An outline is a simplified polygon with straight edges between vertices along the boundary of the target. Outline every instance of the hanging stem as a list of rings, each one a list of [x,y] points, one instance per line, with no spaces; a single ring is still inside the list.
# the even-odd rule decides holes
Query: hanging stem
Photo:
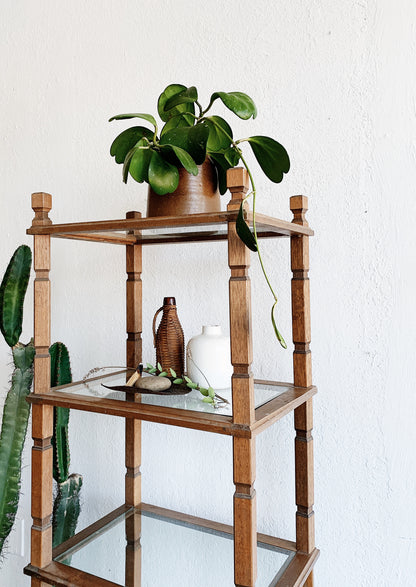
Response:
[[[271,318],[274,329],[279,342],[283,348],[287,348],[287,345],[283,337],[277,328],[274,316],[274,311],[278,301],[277,296],[271,284],[265,269],[262,256],[259,245],[257,236],[256,219],[256,189],[253,177],[249,167],[245,159],[244,158],[240,148],[233,141],[233,146],[238,149],[241,160],[249,175],[252,191],[242,200],[245,201],[248,197],[252,196],[253,200],[253,234],[257,249],[258,256],[261,268],[267,284],[274,298],[274,302],[271,311]]]

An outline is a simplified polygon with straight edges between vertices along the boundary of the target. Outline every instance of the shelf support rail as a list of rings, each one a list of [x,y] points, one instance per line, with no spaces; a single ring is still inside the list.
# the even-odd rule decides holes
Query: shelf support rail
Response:
[[[291,236],[291,268],[293,275],[291,290],[292,294],[292,328],[294,348],[293,361],[294,385],[302,387],[308,387],[312,385],[312,376],[310,342],[311,338],[309,268],[309,236]],[[295,472],[296,502],[297,506],[296,519],[296,540],[297,550],[309,554],[315,549],[315,531],[313,506],[314,500],[313,443],[312,431],[313,421],[312,398],[294,410],[294,423],[296,432],[295,443]],[[308,226],[305,216],[308,206],[308,199],[303,196],[292,196],[290,200],[290,207],[294,217],[292,222],[304,226]],[[313,574],[311,573],[305,583],[306,587],[313,587]]]

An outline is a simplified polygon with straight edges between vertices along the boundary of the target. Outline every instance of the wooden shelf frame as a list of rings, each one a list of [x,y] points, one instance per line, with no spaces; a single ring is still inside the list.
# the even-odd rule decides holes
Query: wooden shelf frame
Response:
[[[53,224],[48,215],[52,205],[52,196],[43,192],[32,194],[32,206],[35,216],[27,233],[34,236],[34,266],[36,274],[34,293],[35,368],[34,393],[29,397],[33,405],[32,434],[34,442],[32,452],[32,507],[31,564],[25,571],[32,576],[32,587],[43,587],[48,584],[65,585],[113,585],[98,578],[65,576],[68,570],[52,560],[52,458],[53,406],[63,406],[125,417],[126,427],[125,476],[125,504],[129,507],[139,507],[141,503],[141,421],[145,420],[229,435],[233,437],[234,497],[234,574],[236,587],[255,587],[257,573],[256,550],[257,546],[255,472],[255,436],[286,414],[293,411],[296,433],[295,446],[296,504],[296,555],[278,587],[313,587],[313,565],[318,555],[314,540],[312,398],[316,391],[312,384],[310,344],[309,260],[309,238],[313,233],[306,220],[307,198],[300,196],[291,197],[292,223],[259,214],[255,215],[259,237],[290,237],[292,280],[292,327],[294,347],[293,361],[294,385],[286,392],[256,409],[254,402],[254,379],[251,369],[252,358],[251,297],[249,272],[250,253],[236,234],[236,217],[248,188],[248,173],[242,169],[228,170],[227,183],[232,197],[225,212],[177,217],[142,218],[138,212],[128,212],[126,219],[62,224]],[[227,240],[230,272],[229,289],[233,417],[228,417],[142,404],[136,395],[125,402],[72,395],[68,392],[56,392],[49,388],[50,360],[48,350],[50,343],[50,283],[49,278],[51,237],[65,238],[124,245],[126,249],[127,366],[134,367],[141,361],[142,299],[141,284],[142,260],[142,245],[147,244]],[[252,225],[252,215],[245,202],[245,219]],[[133,557],[132,564],[140,566],[140,562]]]
[[[228,240],[227,226],[229,222],[235,222],[239,210],[230,210],[214,213],[195,214],[179,217],[159,217],[153,218],[129,217],[125,219],[58,224],[34,225],[26,231],[28,235],[49,235],[53,237],[121,245],[181,243]],[[256,218],[257,233],[260,238],[290,237],[296,235],[302,235],[313,236],[313,231],[308,227],[302,226],[257,213]],[[246,211],[246,220],[251,226],[253,222],[252,212]],[[177,231],[166,234],[164,230]]]
[[[307,401],[317,393],[315,385],[308,388],[296,387],[292,384],[257,380],[253,383],[281,386],[289,389],[263,404],[255,409],[255,421],[249,425],[234,423],[231,416],[142,403],[138,394],[132,394],[132,400],[135,396],[139,401],[132,402],[116,399],[110,399],[84,395],[78,393],[71,393],[71,388],[78,386],[80,382],[53,388],[49,391],[41,395],[32,393],[27,398],[32,405],[49,405],[133,419],[137,419],[232,436],[240,436],[246,438],[254,437]],[[96,378],[105,382],[106,377]]]
[[[232,536],[233,532],[233,526],[209,520],[144,503],[140,503],[137,508],[132,508],[124,504],[81,531],[57,547],[53,549],[53,560],[65,556],[71,556],[71,551],[75,551],[84,544],[88,543],[99,532],[133,510],[152,514],[158,517]],[[280,549],[288,553],[295,553],[289,562],[285,564],[279,578],[273,583],[273,587],[301,587],[311,571],[319,555],[319,551],[316,549],[308,555],[296,552],[296,542],[260,533],[257,533],[256,539],[257,543]],[[92,585],[100,587],[120,587],[120,585],[108,580],[94,576],[89,573],[54,560],[43,569],[28,564],[23,571],[27,575],[57,587],[71,587],[75,585],[82,587],[88,587]],[[136,581],[132,580],[130,587],[137,584],[137,576]],[[128,547],[126,547],[126,559],[128,556]]]

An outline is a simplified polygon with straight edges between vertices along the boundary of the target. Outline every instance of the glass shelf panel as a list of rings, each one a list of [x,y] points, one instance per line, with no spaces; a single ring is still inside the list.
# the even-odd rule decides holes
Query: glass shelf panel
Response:
[[[187,395],[157,395],[141,393],[141,403],[166,407],[228,416],[232,416],[231,393],[231,388],[217,390],[218,394],[223,398],[229,401],[229,404],[221,403],[217,409],[202,401],[202,396],[197,390],[191,390]],[[110,399],[122,401],[126,401],[126,393],[121,391],[116,391],[108,389],[102,385],[113,386],[125,385],[126,379],[125,372],[94,379],[69,386],[54,389],[57,393],[62,392],[79,395]],[[290,387],[285,385],[259,383],[255,383],[255,408],[259,407],[274,398],[290,389]]]
[[[135,587],[155,587],[163,584],[172,587],[213,587],[233,585],[233,542],[232,535],[226,533],[151,513],[131,510],[116,519],[76,546],[55,558],[56,561],[124,586]],[[272,587],[296,553],[262,543],[258,543],[257,551],[258,561],[258,578],[255,587]],[[127,548],[126,534],[129,535],[130,546]],[[131,571],[136,568],[133,579]],[[137,534],[135,541],[132,532]],[[129,577],[125,575],[129,568]]]

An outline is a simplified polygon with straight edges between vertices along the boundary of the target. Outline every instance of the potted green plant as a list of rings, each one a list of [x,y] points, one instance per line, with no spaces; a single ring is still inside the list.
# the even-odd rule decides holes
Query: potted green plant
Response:
[[[164,124],[160,131],[154,115],[143,113],[122,114],[112,117],[109,121],[138,118],[150,123],[151,127],[135,126],[123,131],[112,143],[110,151],[116,162],[123,165],[123,181],[127,182],[129,173],[138,183],[147,182],[155,194],[162,196],[175,192],[178,188],[180,171],[196,176],[200,166],[208,159],[216,168],[220,194],[226,193],[226,170],[235,167],[241,162],[249,174],[251,189],[245,199],[253,197],[253,231],[246,225],[242,204],[237,219],[237,233],[246,246],[258,253],[262,270],[274,298],[271,314],[274,330],[281,345],[286,348],[286,343],[277,328],[274,316],[277,297],[266,274],[259,248],[255,221],[256,199],[256,189],[252,173],[242,152],[243,143],[249,144],[259,165],[267,177],[274,183],[280,183],[290,167],[289,157],[284,147],[274,139],[267,136],[254,136],[235,140],[231,127],[224,118],[208,113],[218,99],[233,113],[243,120],[257,117],[255,102],[246,94],[241,92],[213,92],[206,109],[199,103],[197,89],[179,84],[170,84],[159,97],[157,107],[158,113]]]

